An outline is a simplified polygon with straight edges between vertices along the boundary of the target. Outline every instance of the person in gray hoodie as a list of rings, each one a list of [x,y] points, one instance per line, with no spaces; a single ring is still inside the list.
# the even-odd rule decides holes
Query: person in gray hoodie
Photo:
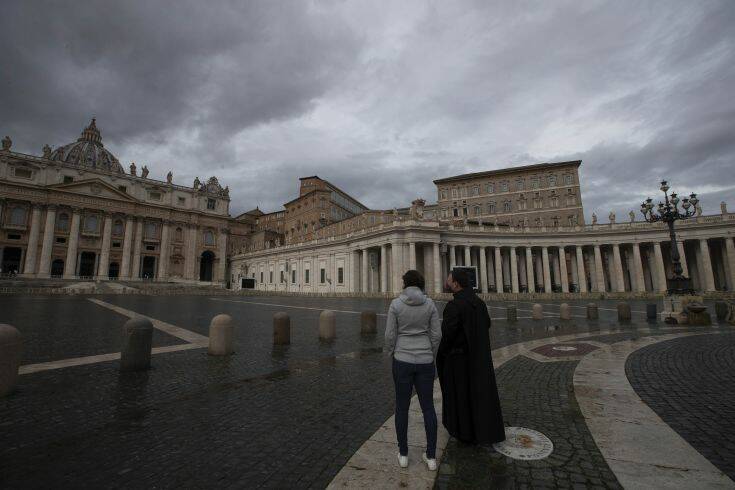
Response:
[[[399,450],[399,465],[404,468],[408,466],[408,445],[407,441],[408,413],[413,389],[415,387],[423,414],[427,444],[426,452],[421,456],[430,470],[436,471],[437,418],[433,401],[433,391],[435,372],[434,361],[441,338],[441,327],[438,312],[434,303],[423,291],[425,284],[424,278],[418,271],[409,270],[403,276],[404,291],[392,301],[388,311],[385,334],[385,351],[392,356],[392,371],[396,394],[395,424]]]

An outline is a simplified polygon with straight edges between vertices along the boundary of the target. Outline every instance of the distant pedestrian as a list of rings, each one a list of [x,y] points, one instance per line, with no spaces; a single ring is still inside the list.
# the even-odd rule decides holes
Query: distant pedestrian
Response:
[[[402,276],[404,288],[400,296],[392,301],[388,312],[385,335],[385,350],[392,356],[392,370],[396,395],[395,425],[399,449],[399,465],[403,468],[408,467],[408,444],[407,437],[409,408],[413,389],[415,388],[423,414],[427,443],[426,452],[421,456],[431,471],[436,471],[437,418],[433,402],[433,392],[435,373],[434,359],[441,339],[440,321],[435,304],[424,292],[425,280],[418,271],[410,270]]]
[[[442,338],[437,357],[437,365],[442,394],[442,422],[450,434],[460,441],[471,444],[491,444],[505,440],[504,426],[490,349],[489,338],[490,318],[485,303],[479,299],[470,286],[468,273],[456,269],[448,275],[446,286],[453,292],[454,299],[448,302],[443,312]]]

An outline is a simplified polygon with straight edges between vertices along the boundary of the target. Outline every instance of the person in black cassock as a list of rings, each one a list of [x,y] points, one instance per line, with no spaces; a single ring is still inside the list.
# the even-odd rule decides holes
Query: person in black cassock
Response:
[[[454,298],[446,306],[443,313],[442,336],[436,360],[442,395],[442,422],[449,433],[458,440],[470,444],[491,444],[505,440],[505,432],[490,349],[489,338],[490,319],[486,305],[474,292],[469,284],[469,276],[463,270],[455,270],[448,275],[446,287],[453,292]]]

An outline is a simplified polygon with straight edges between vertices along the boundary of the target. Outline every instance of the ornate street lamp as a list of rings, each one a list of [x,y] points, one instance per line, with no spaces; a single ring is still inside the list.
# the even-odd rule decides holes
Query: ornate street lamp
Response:
[[[651,197],[647,198],[641,205],[641,211],[647,221],[652,223],[660,221],[665,222],[669,229],[671,244],[671,256],[673,264],[673,276],[668,281],[668,294],[693,294],[691,280],[684,276],[677,244],[674,226],[675,221],[693,217],[696,212],[696,206],[699,201],[694,192],[687,198],[680,199],[676,193],[667,194],[670,188],[667,182],[662,180],[660,190],[664,192],[665,202],[659,202],[655,210]],[[682,209],[678,208],[681,202]]]

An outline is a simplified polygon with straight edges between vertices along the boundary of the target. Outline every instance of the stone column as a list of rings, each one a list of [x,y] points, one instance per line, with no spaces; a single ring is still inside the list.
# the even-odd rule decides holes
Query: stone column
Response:
[[[168,271],[170,259],[170,224],[167,220],[162,222],[161,239],[161,245],[159,257],[158,278],[161,279],[168,279]]]
[[[360,277],[361,279],[361,293],[367,293],[369,284],[368,280],[369,262],[369,248],[362,249],[362,264]]]
[[[401,279],[402,274],[401,269],[402,256],[401,244],[396,241],[392,241],[392,249],[391,253],[392,257],[392,288],[393,292],[397,293],[401,291],[402,280]]]
[[[416,243],[412,241],[410,242],[409,243],[409,269],[414,270],[416,270]]]
[[[455,246],[453,245],[449,245],[450,263],[450,272],[456,265],[456,253]]]
[[[383,294],[388,292],[388,277],[387,248],[387,244],[382,244],[380,248],[380,290]]]
[[[485,247],[481,246],[479,249],[479,267],[478,271],[481,277],[481,285],[483,293],[489,293],[489,287],[487,269],[486,252]]]
[[[503,277],[502,273],[503,267],[502,260],[502,256],[500,247],[496,246],[494,249],[494,257],[495,261],[494,265],[495,271],[495,275],[496,291],[500,293],[504,292],[503,283]]]
[[[558,254],[560,273],[561,284],[562,292],[567,293],[569,292],[569,285],[567,268],[566,259],[565,249],[562,245],[558,249]]]
[[[701,252],[701,257],[702,263],[700,269],[702,271],[704,278],[704,291],[716,291],[712,264],[707,239],[700,239],[699,244]]]
[[[56,206],[47,206],[41,254],[39,264],[38,277],[50,277],[51,261],[54,239],[55,228]]]
[[[633,254],[634,270],[633,269],[635,283],[634,287],[636,292],[645,292],[646,289],[645,284],[642,261],[640,251],[640,245],[637,243],[633,243],[632,246],[633,250]]]
[[[596,290],[598,292],[606,292],[604,277],[604,273],[600,245],[594,245],[595,276]]]
[[[516,247],[510,247],[510,265],[511,283],[512,293],[519,293],[518,268],[516,251]]]
[[[128,216],[126,220],[123,243],[123,254],[121,263],[120,278],[121,279],[125,280],[130,278],[130,261],[134,221],[132,216]]]
[[[528,290],[529,294],[535,292],[535,282],[533,266],[533,260],[532,251],[531,247],[526,246],[525,250],[526,268],[526,278]]]
[[[143,223],[141,219],[137,217],[136,221],[135,238],[133,259],[132,263],[132,267],[131,278],[136,279],[140,278],[141,254],[142,245],[143,237]]]
[[[552,292],[550,268],[548,251],[548,247],[544,246],[542,249],[543,279],[544,277],[544,291],[548,293]]]
[[[36,269],[36,261],[38,250],[38,244],[40,232],[40,221],[41,209],[40,205],[34,205],[32,210],[30,231],[23,272],[25,274],[34,274]]]
[[[105,215],[101,248],[100,253],[96,279],[109,279],[109,259],[111,238],[112,218],[110,215]]]
[[[4,217],[3,212],[5,208],[4,209],[4,205],[5,199],[1,198],[0,199],[0,229],[2,226],[4,221]]]
[[[486,274],[487,272],[488,281],[490,286],[495,286],[495,272],[494,267],[493,258],[494,257],[490,256],[487,261],[487,267]],[[488,251],[490,250],[486,250],[486,252]],[[497,286],[496,289],[497,291]]]
[[[686,257],[685,252],[684,244],[684,240],[680,240],[676,242],[680,257],[680,262],[682,269],[682,275],[688,278],[689,276],[688,266]]]
[[[583,250],[582,246],[576,246],[576,255],[577,271],[579,291],[582,292],[587,292],[587,282],[586,277],[584,257]]]
[[[221,282],[226,283],[227,279],[226,275],[227,245],[227,229],[222,228],[219,235],[218,250],[219,254],[218,275],[218,280]],[[337,280],[335,278],[333,281]]]
[[[465,246],[464,247],[464,266],[466,267],[470,267],[471,265],[471,246],[467,245]]]
[[[79,237],[80,220],[81,218],[79,209],[73,209],[66,258],[64,266],[64,271],[63,278],[73,278],[76,274],[77,253]]]
[[[730,291],[735,290],[735,245],[732,238],[728,236],[729,237],[725,237],[725,255],[724,260],[727,262],[729,270],[728,284]]]
[[[667,290],[665,268],[662,255],[661,247],[659,242],[654,242],[654,259],[655,263],[654,265],[656,281],[656,286],[657,290],[662,292]]]
[[[614,287],[617,292],[625,292],[625,287],[622,263],[620,252],[619,244],[613,244],[613,262],[615,282]]]
[[[435,293],[442,293],[442,272],[441,267],[440,244],[436,242],[433,245],[433,267],[434,289]]]

